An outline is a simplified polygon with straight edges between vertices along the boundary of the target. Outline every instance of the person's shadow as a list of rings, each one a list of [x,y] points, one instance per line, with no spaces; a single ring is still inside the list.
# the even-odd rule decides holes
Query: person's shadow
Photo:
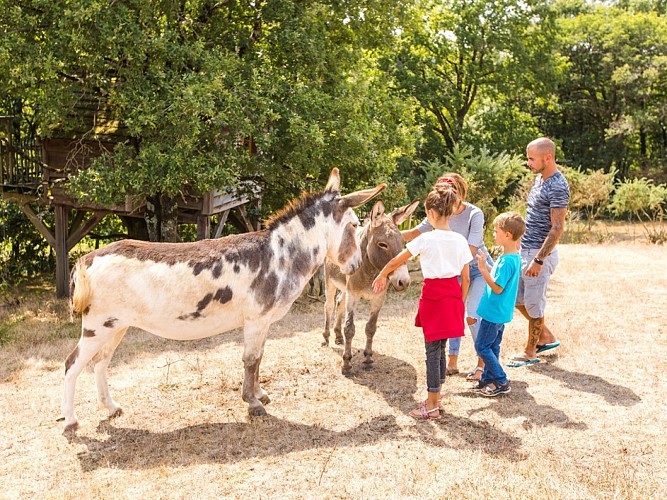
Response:
[[[641,398],[632,390],[624,386],[612,384],[599,376],[565,370],[553,364],[553,359],[545,358],[538,364],[532,365],[528,367],[529,369],[557,380],[562,383],[567,387],[574,390],[598,395],[603,397],[609,403],[615,405],[628,406],[632,406],[641,402]]]
[[[493,398],[485,398],[472,390],[461,394],[465,396],[482,400],[480,407],[470,411],[471,415],[491,409],[501,417],[511,419],[520,416],[526,417],[522,427],[529,429],[534,427],[553,426],[584,431],[588,429],[587,425],[580,421],[574,421],[563,411],[552,406],[537,403],[534,398],[527,390],[529,384],[520,380],[511,380],[511,392],[508,396],[503,395]]]
[[[432,445],[456,449],[481,451],[492,456],[503,456],[511,461],[525,460],[528,456],[519,450],[521,446],[521,439],[502,431],[490,423],[475,421],[465,417],[449,413],[445,411],[438,420],[426,421],[415,421],[415,428],[421,440]],[[405,415],[415,408],[414,394],[417,389],[417,372],[413,365],[397,358],[374,353],[374,365],[372,370],[368,371],[360,367],[364,352],[355,352],[353,356],[353,369],[348,379],[380,395],[386,403]],[[438,436],[443,430],[448,437],[444,439]]]

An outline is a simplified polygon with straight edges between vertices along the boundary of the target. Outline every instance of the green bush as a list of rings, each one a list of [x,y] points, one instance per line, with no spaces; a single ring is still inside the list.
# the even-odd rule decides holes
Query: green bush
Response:
[[[647,235],[648,241],[652,243],[663,243],[667,241],[667,231],[664,224],[665,214],[665,206],[667,206],[667,184],[655,185],[652,180],[644,178],[626,180],[617,183],[611,206],[614,213],[619,216],[630,214],[638,219]]]

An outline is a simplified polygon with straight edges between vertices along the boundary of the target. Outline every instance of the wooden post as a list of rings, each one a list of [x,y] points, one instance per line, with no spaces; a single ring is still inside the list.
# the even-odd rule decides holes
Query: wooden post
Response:
[[[197,214],[197,240],[210,239],[210,216],[201,214]]]
[[[69,267],[68,258],[68,247],[67,243],[68,233],[69,208],[63,205],[55,205],[55,246],[54,248],[56,256],[56,294],[58,298],[63,298],[68,296]]]

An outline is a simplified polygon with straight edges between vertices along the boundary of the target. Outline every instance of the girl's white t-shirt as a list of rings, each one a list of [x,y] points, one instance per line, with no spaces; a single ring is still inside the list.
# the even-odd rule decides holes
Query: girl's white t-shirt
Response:
[[[407,243],[406,247],[414,257],[420,254],[420,264],[422,272],[424,278],[450,278],[460,275],[463,267],[473,259],[468,243],[465,237],[453,231],[436,229],[432,231],[423,233],[413,240]]]

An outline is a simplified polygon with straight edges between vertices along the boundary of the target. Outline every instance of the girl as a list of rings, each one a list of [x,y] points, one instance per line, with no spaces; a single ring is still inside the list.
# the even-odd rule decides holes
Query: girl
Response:
[[[461,198],[461,203],[452,215],[449,221],[450,228],[466,238],[473,256],[480,250],[485,256],[487,264],[493,267],[493,261],[489,255],[484,242],[484,214],[478,207],[466,201],[468,186],[464,178],[456,172],[444,173],[434,184],[450,184]],[[470,264],[470,285],[467,295],[463,295],[466,308],[466,321],[474,341],[477,335],[481,321],[476,311],[485,289],[486,284],[475,259]],[[457,365],[461,342],[461,338],[455,338],[449,341],[448,349],[449,353],[446,375],[454,375],[460,372]],[[405,241],[409,242],[421,234],[433,229],[426,219],[413,229],[402,231],[402,235]],[[485,364],[482,359],[478,357],[477,366],[467,375],[466,380],[479,381]]]
[[[413,256],[420,255],[420,264],[424,280],[415,326],[422,327],[425,339],[426,359],[427,399],[409,414],[415,418],[422,419],[440,419],[440,396],[446,373],[445,346],[448,338],[457,338],[464,335],[464,306],[462,297],[466,295],[469,285],[469,273],[468,264],[473,258],[466,240],[463,236],[452,231],[449,225],[449,219],[460,205],[460,199],[455,189],[449,184],[439,184],[428,194],[425,204],[427,218],[434,230],[423,234],[407,244],[407,248],[387,263],[373,282],[374,293],[379,293],[387,286],[387,276]],[[457,281],[460,274],[461,284]]]

